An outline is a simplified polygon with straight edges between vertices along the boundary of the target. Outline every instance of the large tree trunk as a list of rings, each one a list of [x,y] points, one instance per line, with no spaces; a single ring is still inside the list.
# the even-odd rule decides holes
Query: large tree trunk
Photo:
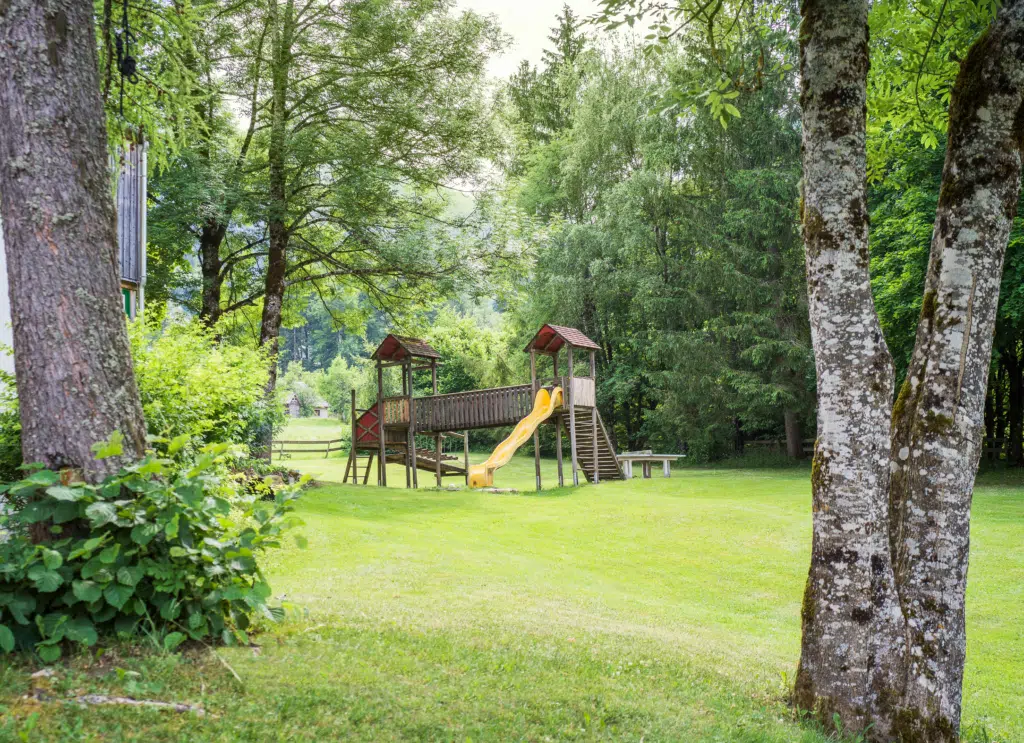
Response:
[[[795,692],[795,703],[828,721],[837,713],[847,729],[862,730],[875,721],[874,735],[884,738],[890,731],[877,723],[874,711],[898,686],[899,661],[903,655],[902,624],[889,556],[887,492],[889,478],[890,412],[894,368],[874,308],[868,270],[868,221],[866,198],[865,106],[868,63],[867,0],[804,0],[800,33],[803,119],[803,221],[811,328],[818,382],[818,435],[812,472],[813,510],[812,558],[802,609],[803,639]]]
[[[90,446],[119,430],[124,437],[124,461],[141,456],[145,446],[145,426],[132,368],[118,273],[118,250],[104,119],[98,84],[97,58],[91,3],[74,0],[8,0],[0,4],[0,182],[14,337],[15,363],[25,462],[41,462],[52,468],[77,468],[94,481],[118,469],[118,458],[96,461]]]
[[[1006,423],[1004,396],[1005,364],[1001,361],[997,368],[996,383],[994,387],[995,398],[994,402],[995,434],[996,438],[1002,440],[995,443],[995,459],[999,462],[1005,449]]]
[[[222,315],[221,296],[223,281],[222,269],[223,262],[220,256],[220,249],[227,231],[228,224],[212,220],[204,225],[200,237],[199,249],[201,261],[202,290],[200,318],[203,323],[211,327],[217,323]]]
[[[947,151],[921,319],[906,382],[894,407],[890,407],[892,371],[871,299],[864,208],[864,108],[867,65],[866,0],[804,0],[801,46],[805,197],[803,214],[812,330],[818,375],[819,437],[812,478],[815,511],[812,561],[803,610],[804,638],[796,691],[797,703],[827,719],[837,712],[847,727],[879,740],[950,742],[958,738],[965,645],[964,604],[968,558],[970,503],[983,434],[985,400],[1003,258],[1019,195],[1021,122],[1024,96],[1024,0],[1009,0],[964,61],[952,97]]]
[[[1024,401],[1021,396],[1024,391],[1022,383],[1022,367],[1018,349],[1018,345],[1015,341],[1009,344],[1005,354],[1005,366],[1008,389],[1008,408],[1007,457],[1008,463],[1012,466],[1022,466],[1022,449],[1024,433]]]
[[[280,329],[284,296],[286,285],[287,253],[289,234],[287,226],[288,202],[286,165],[287,129],[286,111],[293,32],[294,0],[286,0],[283,13],[276,0],[272,0],[270,8],[271,23],[273,28],[272,45],[272,105],[268,160],[269,195],[268,216],[269,247],[262,316],[260,342],[269,351],[270,363],[267,395],[272,396],[276,387]],[[267,431],[266,451],[269,451],[271,432]]]
[[[905,691],[900,702],[898,731],[904,740],[951,741],[958,739],[966,639],[964,603],[968,567],[970,506],[983,441],[984,409],[1004,257],[1020,193],[1020,125],[1024,95],[1024,1],[1009,0],[963,61],[951,99],[947,149],[921,317],[911,364],[893,414],[891,518],[893,561],[903,612],[907,619],[908,663]]]
[[[786,439],[786,448],[788,457],[794,459],[801,459],[803,456],[803,448],[801,432],[799,420],[797,413],[791,410],[784,410],[784,423]]]

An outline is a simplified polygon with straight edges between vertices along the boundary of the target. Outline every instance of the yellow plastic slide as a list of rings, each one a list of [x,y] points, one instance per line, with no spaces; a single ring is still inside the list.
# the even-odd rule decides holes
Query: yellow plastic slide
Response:
[[[496,447],[492,454],[483,464],[471,466],[469,470],[469,484],[471,488],[489,487],[493,485],[494,471],[508,463],[515,451],[530,438],[538,426],[562,405],[562,389],[556,386],[550,393],[545,388],[538,391],[532,412],[520,421],[510,435]]]

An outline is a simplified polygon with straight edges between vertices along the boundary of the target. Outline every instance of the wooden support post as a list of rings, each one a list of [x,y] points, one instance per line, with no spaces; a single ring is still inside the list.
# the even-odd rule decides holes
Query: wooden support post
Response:
[[[574,387],[573,383],[574,367],[573,352],[571,346],[567,346],[568,386],[569,430],[571,462],[571,466],[573,486],[579,486],[575,410]]]
[[[562,443],[564,420],[564,416],[559,414],[557,419],[556,442],[557,469],[558,481],[558,487],[564,487],[563,460]]]
[[[411,364],[408,360],[404,360],[401,367],[402,381],[402,393],[407,399],[407,410],[410,407],[408,402],[410,386],[410,381],[411,373],[410,368]],[[411,473],[410,466],[411,458],[414,454],[414,446],[410,445],[408,433],[411,429],[407,428],[406,454],[405,461],[405,476],[407,489],[411,488]]]
[[[436,431],[437,401],[434,400],[431,410],[434,418],[433,425],[435,428],[435,466],[436,484],[439,489],[442,485],[441,458],[442,454],[442,438],[440,433]],[[438,393],[437,360],[431,358],[432,393],[435,397]]]
[[[469,440],[468,436],[469,430],[464,430],[464,458],[465,480],[467,488],[469,484]]]
[[[411,472],[412,478],[412,487],[418,490],[418,480],[417,455],[415,444],[416,426],[415,404],[414,400],[413,391],[412,362],[410,357],[408,364],[408,388],[409,433]]]
[[[598,428],[598,417],[596,405],[596,366],[595,351],[591,350],[589,353],[591,381],[595,391],[595,395],[594,406],[591,411],[592,427],[592,452],[594,472],[593,484],[600,483],[599,463]]]
[[[540,492],[542,488],[541,481],[541,472],[539,442],[539,432],[535,427],[533,434],[536,488]],[[536,356],[536,352],[531,346],[530,353],[531,383],[533,390],[533,397],[535,401],[539,391],[539,387],[537,375]]]
[[[352,474],[354,483],[357,482],[357,475],[354,470],[355,458],[356,454],[354,446],[349,450],[350,452],[346,468],[345,474],[343,478],[343,484],[347,483],[349,477],[350,469],[354,471]]]
[[[410,437],[411,427],[411,403],[410,399],[411,375],[411,363],[407,363],[403,360],[402,371],[402,392],[405,397],[407,402],[406,406],[409,411],[410,417],[409,427],[407,427],[406,455],[405,460],[405,476],[407,489],[411,487],[411,472],[410,465],[416,461],[411,458],[415,456],[414,438]]]
[[[442,448],[442,438],[440,434],[435,434],[435,468],[436,484],[439,489],[442,485],[442,474],[441,470]]]
[[[371,469],[375,453],[371,450],[368,458],[366,470],[363,479],[363,484],[366,485],[368,481],[369,474]],[[353,479],[354,483],[357,482],[357,475],[358,473],[354,471],[353,475]]]
[[[378,419],[377,423],[379,444],[378,453],[378,485],[384,487],[387,485],[386,476],[386,465],[385,442],[386,437],[385,428],[383,394],[383,369],[380,359],[377,363],[378,396],[377,400],[378,414]]]
[[[357,421],[356,398],[356,391],[353,387],[351,391],[351,441],[349,462],[346,467],[346,471],[343,483],[348,481],[350,466],[353,485],[358,483],[358,466],[357,439]],[[366,477],[368,477],[369,471],[369,464],[368,462]]]

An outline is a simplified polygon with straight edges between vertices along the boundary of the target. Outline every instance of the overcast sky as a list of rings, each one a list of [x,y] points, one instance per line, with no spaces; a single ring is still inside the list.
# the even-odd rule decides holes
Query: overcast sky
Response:
[[[489,64],[489,72],[493,78],[506,78],[515,71],[522,59],[528,59],[533,65],[540,61],[543,50],[548,43],[547,37],[555,23],[555,17],[561,10],[563,4],[568,4],[582,19],[591,15],[598,10],[598,0],[458,0],[458,7],[496,16],[504,32],[513,37],[513,44],[504,55],[493,58]]]

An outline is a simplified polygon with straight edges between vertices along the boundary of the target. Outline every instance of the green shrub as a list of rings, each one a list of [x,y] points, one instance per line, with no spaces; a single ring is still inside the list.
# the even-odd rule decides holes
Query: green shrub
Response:
[[[131,323],[129,328],[134,368],[149,434],[172,438],[188,434],[196,447],[211,443],[239,443],[255,450],[265,435],[284,427],[284,413],[280,406],[267,401],[265,392],[269,371],[269,362],[265,352],[246,346],[230,345],[217,340],[214,331],[195,320],[158,325],[142,321]]]
[[[299,471],[259,458],[238,458],[230,461],[229,466],[242,490],[249,495],[265,499],[273,499],[278,489],[282,487],[299,483],[303,477]]]
[[[0,482],[9,482],[19,478],[21,474],[19,468],[22,463],[21,444],[21,428],[15,382],[12,374],[0,370]]]
[[[145,633],[170,650],[187,639],[247,643],[246,632],[258,618],[277,619],[283,611],[268,604],[271,591],[256,559],[268,549],[280,546],[283,533],[300,522],[291,514],[299,486],[278,488],[273,502],[237,495],[226,478],[221,478],[227,445],[208,445],[187,465],[171,458],[180,455],[188,437],[172,440],[164,457],[151,452],[142,461],[97,485],[82,483],[62,484],[58,473],[40,469],[1,490],[25,505],[11,515],[0,517],[10,534],[0,546],[0,652],[34,647],[45,662],[56,660],[67,642],[91,646],[103,635]],[[98,447],[98,456],[117,454],[117,441]]]
[[[286,417],[281,406],[267,401],[265,392],[269,366],[266,354],[260,350],[218,342],[214,332],[197,321],[180,321],[163,324],[138,319],[129,325],[133,364],[149,435],[167,438],[189,435],[189,450],[194,451],[209,443],[239,443],[255,453],[264,441],[283,427]],[[21,445],[17,395],[13,376],[0,372],[0,482],[9,482],[21,477]]]

